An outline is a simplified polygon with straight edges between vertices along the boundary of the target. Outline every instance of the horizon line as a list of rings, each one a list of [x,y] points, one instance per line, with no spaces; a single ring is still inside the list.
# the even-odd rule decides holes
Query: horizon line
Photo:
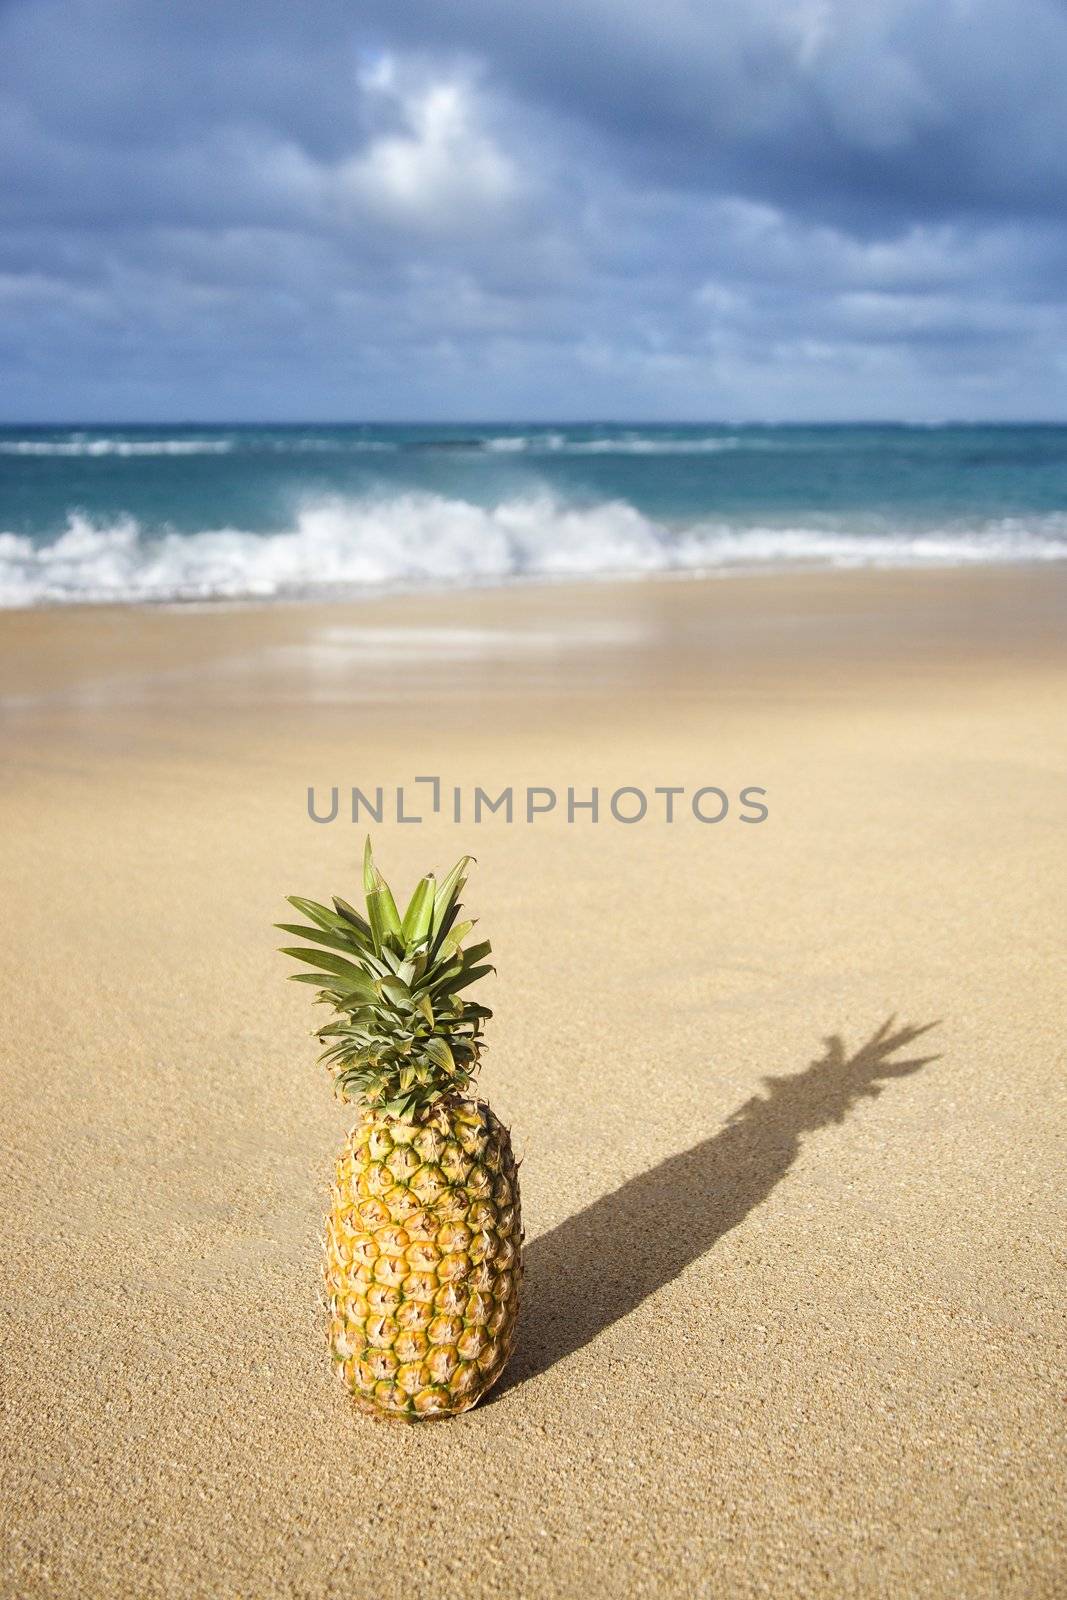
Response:
[[[691,417],[653,420],[648,418],[531,416],[520,418],[487,417],[451,418],[417,417],[403,418],[293,417],[282,419],[235,417],[214,420],[192,416],[179,417],[126,418],[0,419],[0,429],[32,428],[36,429],[175,428],[275,428],[320,427],[381,428],[402,427],[465,428],[582,427],[671,428],[843,428],[1060,427],[1067,426],[1066,416],[905,418],[888,416],[855,418],[755,418]]]

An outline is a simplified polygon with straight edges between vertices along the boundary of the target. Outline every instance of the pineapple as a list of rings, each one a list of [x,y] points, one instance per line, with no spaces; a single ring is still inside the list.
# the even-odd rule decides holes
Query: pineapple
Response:
[[[316,1031],[340,1097],[358,1103],[362,1113],[338,1161],[326,1236],[326,1282],[329,1299],[329,1343],[335,1368],[363,1411],[406,1420],[450,1415],[472,1408],[499,1378],[514,1345],[520,1281],[522,1236],[517,1171],[507,1128],[471,1093],[489,1010],[463,996],[488,971],[489,942],[463,945],[475,924],[459,920],[459,899],[472,857],[462,857],[438,886],[431,874],[420,880],[402,917],[373,859],[368,837],[363,867],[366,916],[336,897],[332,909],[299,897],[288,897],[307,923],[276,926],[312,944],[282,950],[311,969],[292,974],[295,981],[313,984],[335,1017]]]

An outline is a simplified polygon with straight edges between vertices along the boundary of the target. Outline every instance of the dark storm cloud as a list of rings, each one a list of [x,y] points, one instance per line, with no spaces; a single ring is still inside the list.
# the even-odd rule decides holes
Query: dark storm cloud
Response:
[[[466,49],[491,59],[501,78],[614,143],[641,172],[670,184],[735,189],[834,217],[858,218],[991,208],[1061,208],[1067,198],[1067,168],[1062,158],[1067,123],[1063,70],[1067,54],[1067,21],[1061,6],[1041,0],[903,0],[793,0],[668,0],[656,5],[620,7],[609,0],[586,0],[576,7],[530,7],[517,26],[513,11],[490,0],[453,9],[419,2],[398,7],[374,1],[361,9],[365,23],[376,22],[383,40],[402,28],[409,43]]]
[[[1067,242],[1067,12],[1052,0],[723,0],[503,5],[500,0],[255,6],[115,0],[28,0],[0,7],[0,353],[5,416],[702,415],[1029,415],[1063,411]]]

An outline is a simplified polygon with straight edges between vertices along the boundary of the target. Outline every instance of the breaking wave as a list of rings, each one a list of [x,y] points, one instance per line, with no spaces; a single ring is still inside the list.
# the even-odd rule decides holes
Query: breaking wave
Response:
[[[203,454],[217,455],[230,453],[234,442],[229,439],[190,438],[153,440],[75,437],[67,439],[0,439],[0,454],[49,457],[162,456],[168,455],[183,456]]]
[[[716,435],[693,437],[652,436],[631,433],[583,439],[570,437],[558,432],[521,435],[510,434],[486,438],[477,447],[493,453],[517,454],[616,455],[669,455],[710,454],[742,448],[769,448],[770,442],[760,438],[745,438],[735,435]]]
[[[0,455],[32,457],[101,458],[129,458],[206,455],[211,456],[264,452],[279,454],[298,454],[328,452],[375,453],[395,451],[396,443],[385,440],[319,437],[303,434],[289,437],[240,434],[217,437],[191,437],[151,439],[76,435],[62,438],[0,438]]]
[[[124,601],[324,595],[387,588],[498,584],[527,579],[589,578],[664,573],[705,574],[783,566],[860,567],[963,565],[1067,559],[1067,514],[991,521],[983,526],[876,532],[809,526],[742,526],[709,520],[674,526],[655,521],[620,499],[580,508],[548,495],[512,499],[491,507],[428,493],[411,493],[376,499],[325,498],[307,505],[286,531],[264,533],[225,527],[188,533],[147,531],[131,516],[104,524],[73,512],[59,536],[44,545],[12,532],[0,533],[0,605],[11,607],[47,602]]]
[[[498,455],[648,456],[703,455],[735,450],[772,448],[771,441],[764,438],[725,434],[687,436],[630,432],[582,438],[551,430],[489,435],[412,437],[391,439],[355,436],[342,430],[332,433],[260,431],[246,429],[221,435],[148,438],[75,433],[48,437],[0,437],[0,455],[51,458],[128,458],[238,455],[369,454],[408,452],[423,454],[466,453]]]

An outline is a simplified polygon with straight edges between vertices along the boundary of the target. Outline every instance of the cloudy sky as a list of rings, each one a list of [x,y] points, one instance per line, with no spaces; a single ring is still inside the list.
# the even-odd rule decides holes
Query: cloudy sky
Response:
[[[233,419],[1054,417],[1067,413],[1067,8],[1056,0],[400,0],[0,0],[0,415],[9,420]]]

